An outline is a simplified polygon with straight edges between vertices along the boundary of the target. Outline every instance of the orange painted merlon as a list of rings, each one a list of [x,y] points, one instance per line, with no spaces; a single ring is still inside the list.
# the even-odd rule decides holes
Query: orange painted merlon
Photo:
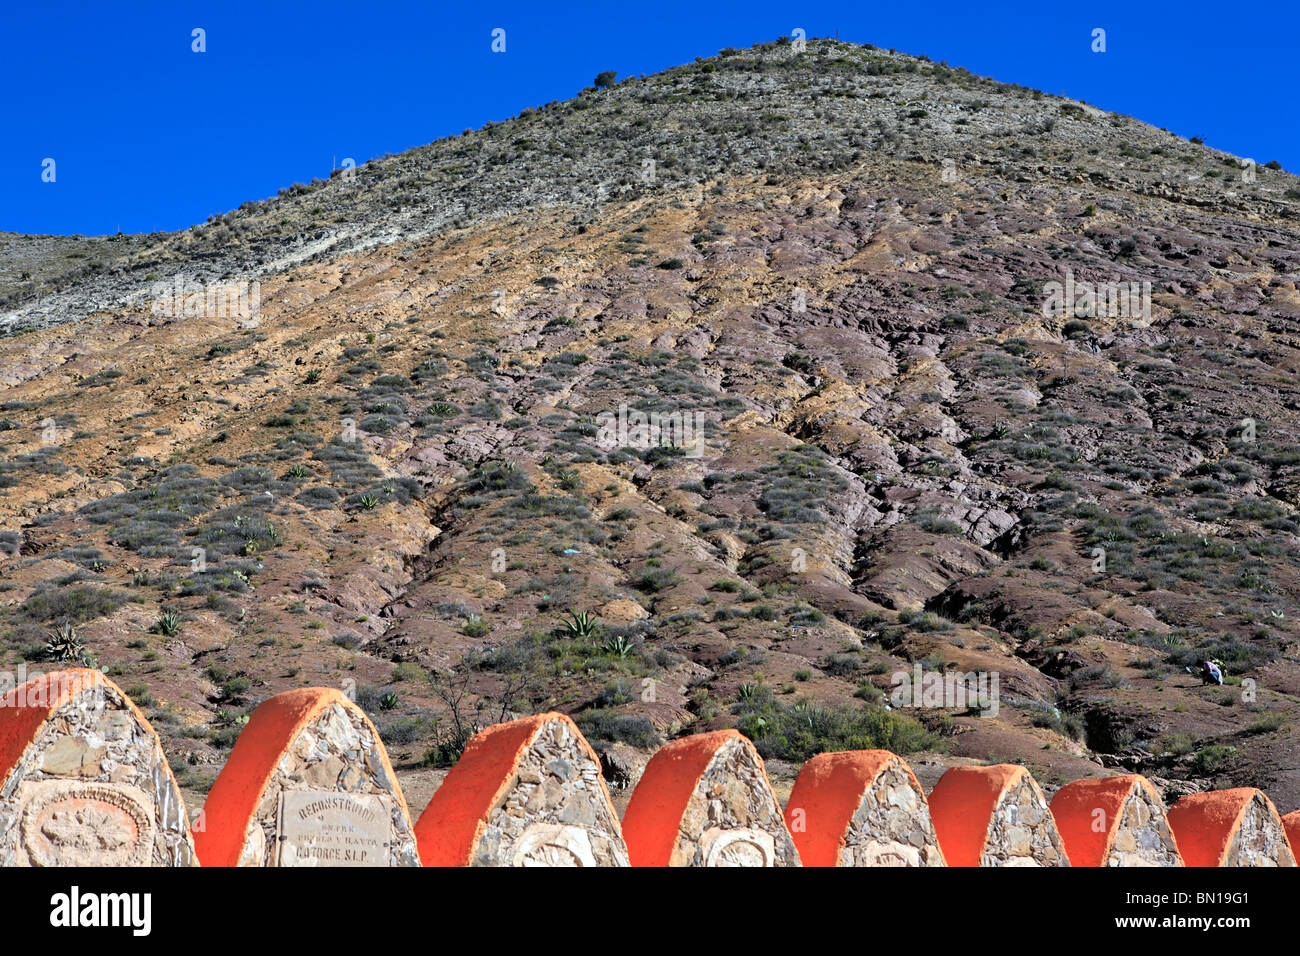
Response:
[[[377,742],[379,734],[361,710],[343,692],[327,688],[306,688],[275,694],[255,709],[210,792],[204,807],[204,829],[194,834],[198,856],[203,866],[236,866],[243,851],[248,829],[283,754],[303,729],[336,703],[362,716]],[[386,752],[378,744],[384,771],[395,780]],[[405,801],[399,788],[394,787],[394,795],[406,813]]]
[[[916,787],[920,800],[924,802],[924,792],[906,762],[885,750],[821,753],[806,762],[798,775],[785,810],[785,820],[804,866],[831,867],[840,865],[850,824],[865,795],[876,779],[893,760],[899,760]],[[803,828],[796,830],[794,812],[803,810]]]
[[[1276,817],[1276,810],[1266,795],[1254,788],[1235,788],[1187,795],[1180,798],[1167,813],[1167,818],[1187,867],[1217,867],[1222,866],[1245,811],[1256,794],[1260,795],[1270,811]]]
[[[1294,855],[1300,846],[1300,809],[1287,814],[1281,817],[1285,832]]]
[[[929,809],[940,847],[949,867],[978,867],[983,856],[991,817],[1004,793],[1029,773],[1020,765],[999,764],[985,767],[954,767],[945,773],[929,797]]]
[[[1075,781],[1061,788],[1052,799],[1050,809],[1072,866],[1095,867],[1104,866],[1122,822],[1124,804],[1135,786],[1140,786],[1159,807],[1164,803],[1148,780],[1141,775],[1130,774]],[[1104,829],[1098,831],[1095,826],[1099,809],[1103,815]]]
[[[623,820],[623,833],[631,865],[635,867],[668,866],[679,839],[682,818],[702,776],[720,750],[733,740],[741,741],[767,779],[762,760],[749,740],[733,728],[681,738],[659,749],[647,765],[626,809]]]
[[[623,833],[632,866],[667,866],[680,835],[681,820],[699,780],[720,748],[730,740],[743,736],[734,730],[723,730],[681,738],[659,749],[648,763],[624,813]]]
[[[423,866],[468,866],[473,858],[475,847],[492,810],[515,783],[518,766],[528,748],[545,725],[554,721],[564,722],[592,762],[599,767],[599,759],[570,718],[558,712],[551,712],[488,727],[471,739],[457,764],[449,772],[416,824],[415,833]],[[611,804],[610,815],[615,821],[617,817]]]
[[[76,668],[56,671],[34,677],[6,693],[0,700],[0,786],[7,784],[11,774],[42,724],[58,710],[84,692],[105,688],[110,689],[123,699],[133,717],[157,740],[156,734],[144,715],[118,686],[99,671],[91,669]]]

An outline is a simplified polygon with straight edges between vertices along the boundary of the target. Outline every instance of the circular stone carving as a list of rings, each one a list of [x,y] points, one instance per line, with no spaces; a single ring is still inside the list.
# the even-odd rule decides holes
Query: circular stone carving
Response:
[[[704,850],[704,866],[709,867],[770,867],[774,865],[775,843],[773,836],[768,832],[750,828],[725,829],[713,828],[703,834],[700,842]]]
[[[520,839],[514,855],[513,865],[520,867],[592,867],[596,866],[588,835],[585,830],[573,826],[546,824],[535,824],[528,827]]]
[[[918,867],[922,865],[919,851],[913,847],[894,842],[884,843],[872,841],[859,848],[859,859],[856,865],[870,867]]]
[[[154,840],[153,814],[144,795],[134,788],[105,784],[60,782],[33,786],[23,813],[21,832],[23,845],[33,866],[146,866],[151,863]]]

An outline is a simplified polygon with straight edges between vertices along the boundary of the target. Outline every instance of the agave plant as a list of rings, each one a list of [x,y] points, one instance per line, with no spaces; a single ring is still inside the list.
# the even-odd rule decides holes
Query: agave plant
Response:
[[[181,619],[179,613],[174,610],[169,609],[162,612],[159,616],[155,625],[157,631],[164,636],[176,636],[181,631]]]
[[[89,656],[84,645],[75,627],[69,621],[65,621],[56,628],[50,630],[47,635],[46,652],[48,657],[53,661],[64,662],[76,661],[81,662],[87,661]]]
[[[570,610],[571,619],[563,622],[564,631],[567,636],[582,639],[589,639],[595,636],[599,627],[594,616],[585,611],[575,612]]]
[[[612,636],[606,639],[602,646],[605,651],[616,655],[621,658],[625,658],[629,654],[635,645],[627,636],[621,634]]]

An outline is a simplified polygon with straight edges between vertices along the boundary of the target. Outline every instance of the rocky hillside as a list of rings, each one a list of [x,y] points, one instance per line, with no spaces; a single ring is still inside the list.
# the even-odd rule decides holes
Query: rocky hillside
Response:
[[[1047,786],[1124,767],[1148,775],[1171,795],[1229,784],[1265,787],[1284,813],[1300,805],[1300,572],[1295,557],[1300,530],[1300,181],[1272,165],[1257,167],[1125,117],[898,53],[815,40],[805,52],[781,41],[629,80],[254,202],[179,234],[106,238],[1,236],[0,282],[0,627],[5,669],[94,660],[146,708],[187,788],[206,790],[255,703],[292,686],[345,687],[378,722],[415,804],[475,728],[515,715],[559,708],[605,749],[610,776],[635,775],[653,746],[681,733],[739,725],[780,775],[817,751],[880,746],[905,754],[928,786],[951,764],[1017,760]],[[260,282],[252,311],[162,305],[159,290]],[[906,707],[896,685],[939,673],[975,675],[989,695]],[[1065,284],[1130,288],[1090,309],[1058,308]],[[1224,663],[1225,685],[1205,687],[1190,669],[1207,657]],[[638,432],[637,415],[661,415],[662,433]]]

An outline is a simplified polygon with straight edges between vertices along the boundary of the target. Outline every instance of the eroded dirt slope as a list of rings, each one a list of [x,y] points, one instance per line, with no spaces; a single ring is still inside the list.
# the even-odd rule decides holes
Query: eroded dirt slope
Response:
[[[365,182],[320,185],[361,242],[314,250],[261,275],[258,318],[157,316],[146,299],[77,317],[102,300],[98,276],[68,281],[58,322],[19,309],[14,324],[42,325],[0,340],[0,584],[4,666],[48,666],[50,631],[73,630],[71,652],[106,668],[147,710],[189,788],[206,788],[250,709],[273,692],[304,685],[346,686],[376,719],[397,762],[418,789],[453,758],[467,731],[510,714],[559,708],[632,773],[655,744],[678,733],[738,724],[785,775],[813,752],[876,745],[911,754],[924,780],[953,762],[1021,760],[1049,787],[1108,767],[1140,770],[1175,794],[1230,782],[1264,787],[1284,812],[1300,805],[1297,649],[1300,311],[1294,177],[1262,166],[1248,183],[1238,161],[1121,117],[884,52],[816,42],[796,68],[779,45],[688,66],[569,103],[385,162],[410,162],[460,146],[509,179],[550,142],[574,150],[596,200],[536,188],[519,206],[411,226]],[[964,707],[888,708],[894,673],[921,670],[998,675],[997,716]],[[1149,316],[1044,316],[1048,282],[1151,282]],[[601,425],[622,407],[706,421],[702,451],[608,443]],[[688,154],[641,183],[639,153],[624,155],[621,189],[596,152],[624,129]],[[1209,656],[1226,663],[1227,685],[1205,688],[1186,668]],[[443,169],[439,192],[481,197],[477,177]],[[695,121],[665,132],[671,95]],[[777,123],[815,131],[768,137]],[[252,236],[269,209],[247,210]]]

